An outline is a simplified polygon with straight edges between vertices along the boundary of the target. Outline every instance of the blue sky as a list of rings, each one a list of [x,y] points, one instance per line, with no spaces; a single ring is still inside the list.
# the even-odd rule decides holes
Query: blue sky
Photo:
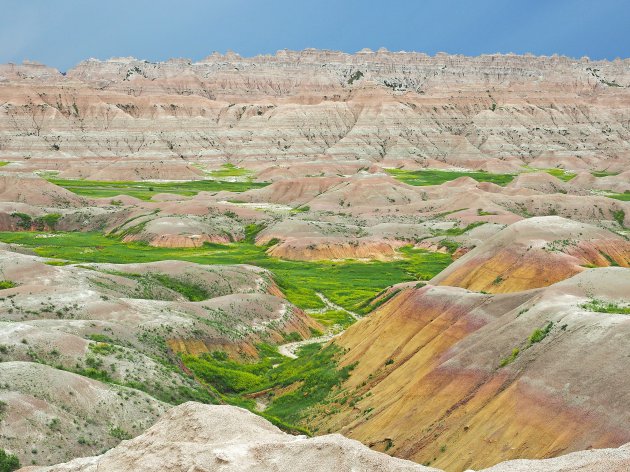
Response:
[[[0,63],[36,60],[64,70],[89,57],[104,59],[114,56],[129,56],[156,61],[178,56],[199,60],[214,51],[224,52],[229,49],[247,56],[285,49],[322,48],[355,52],[363,48],[416,51],[434,54],[440,51],[473,55],[498,52],[547,54],[557,53],[574,57],[588,56],[594,59],[605,58],[630,57],[630,0],[365,0],[170,0],[0,0]]]

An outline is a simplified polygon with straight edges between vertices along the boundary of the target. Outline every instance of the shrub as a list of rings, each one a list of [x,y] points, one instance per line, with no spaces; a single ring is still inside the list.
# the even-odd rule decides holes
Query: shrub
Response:
[[[46,227],[52,230],[54,230],[59,220],[61,219],[62,215],[58,213],[52,213],[37,218],[35,223],[37,227]]]
[[[17,218],[18,218],[17,226],[22,229],[30,229],[30,228],[32,224],[32,217],[29,215],[24,213],[16,212],[11,214],[12,217]]]
[[[96,354],[101,355],[106,355],[111,354],[117,351],[117,348],[111,344],[104,342],[95,342],[88,345],[89,350]],[[88,358],[85,363],[88,363],[88,360],[92,358]]]
[[[541,329],[537,329],[530,335],[529,340],[530,345],[537,343],[543,340],[548,335],[551,330],[553,326],[553,322],[551,320],[545,327]]]
[[[614,219],[620,226],[624,227],[625,214],[624,210],[618,210],[612,212],[612,215]]]
[[[211,353],[211,357],[216,360],[221,361],[227,361],[228,359],[228,354],[222,351],[214,351]]]
[[[303,339],[299,332],[292,332],[290,333],[283,333],[283,337],[286,342],[297,342],[302,340]]]
[[[126,440],[131,438],[132,436],[124,430],[119,427],[112,427],[110,430],[110,435],[115,438],[121,440]]]
[[[520,348],[514,348],[509,356],[502,359],[499,365],[500,367],[504,367],[508,365],[514,361],[518,356],[520,352]]]
[[[0,472],[11,472],[20,468],[20,463],[18,459],[15,455],[4,452],[6,451],[0,448]]]
[[[348,80],[348,84],[351,85],[356,81],[360,79],[365,75],[363,74],[360,70],[353,73]]]

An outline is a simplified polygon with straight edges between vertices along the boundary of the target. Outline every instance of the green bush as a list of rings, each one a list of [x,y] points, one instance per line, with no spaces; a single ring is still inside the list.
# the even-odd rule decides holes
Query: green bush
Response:
[[[61,219],[62,215],[58,213],[48,214],[43,216],[36,219],[36,226],[40,226],[48,228],[54,230],[59,220]]]
[[[20,462],[16,456],[5,452],[6,451],[0,448],[0,472],[11,472],[20,468]]]
[[[347,82],[350,86],[351,85],[356,81],[362,78],[365,75],[361,72],[363,71],[358,70],[351,75]]]
[[[613,314],[630,314],[630,304],[619,304],[611,302],[606,302],[602,300],[593,299],[588,303],[581,305],[581,308],[591,311],[595,312]]]
[[[553,322],[551,321],[543,328],[537,329],[530,335],[529,340],[530,345],[537,343],[545,339],[551,330],[553,326]]]
[[[32,224],[32,217],[29,215],[24,213],[18,212],[16,212],[11,214],[11,216],[18,219],[17,225],[19,228],[27,230],[31,228]]]
[[[613,211],[612,214],[614,219],[620,226],[624,227],[625,214],[624,210],[616,210],[618,211]]]
[[[124,430],[119,427],[112,427],[110,430],[110,435],[115,438],[121,440],[126,440],[131,438],[132,436]]]
[[[499,365],[500,367],[504,367],[508,365],[514,361],[518,356],[520,352],[520,348],[514,348],[511,354],[507,357],[503,359],[502,359]]]
[[[0,290],[2,290],[16,287],[17,286],[14,282],[7,280],[4,280],[0,281]]]

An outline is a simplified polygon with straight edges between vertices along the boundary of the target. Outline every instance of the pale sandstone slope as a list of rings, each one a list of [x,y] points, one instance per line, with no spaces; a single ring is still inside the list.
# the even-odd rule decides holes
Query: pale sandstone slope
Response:
[[[267,421],[244,409],[228,406],[213,406],[190,402],[173,408],[162,417],[160,421],[139,437],[122,443],[117,447],[100,456],[77,459],[65,464],[49,467],[27,467],[21,470],[35,472],[93,472],[105,470],[121,472],[132,471],[155,472],[167,470],[173,472],[210,471],[233,472],[334,471],[338,472],[365,471],[393,472],[414,471],[432,471],[436,470],[373,451],[358,442],[336,434],[309,439],[303,436],[292,436],[284,433]]]

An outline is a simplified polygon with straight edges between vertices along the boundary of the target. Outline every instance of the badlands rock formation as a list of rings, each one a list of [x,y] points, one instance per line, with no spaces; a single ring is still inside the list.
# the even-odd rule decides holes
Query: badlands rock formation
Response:
[[[630,242],[623,237],[597,227],[559,217],[550,217],[531,218],[514,223],[468,253],[432,280],[436,284],[462,287],[471,290],[493,293],[513,292],[547,286],[570,277],[588,267],[598,267],[611,265],[628,267],[630,262]]]
[[[199,178],[192,163],[215,168],[221,161],[240,162],[253,169],[284,168],[289,161],[343,170],[337,166],[405,165],[443,167],[448,165],[502,172],[514,170],[526,162],[538,167],[562,167],[577,170],[626,170],[624,162],[630,152],[628,60],[594,61],[583,58],[488,55],[477,57],[362,51],[353,55],[329,51],[280,51],[276,55],[243,58],[235,54],[210,56],[198,62],[182,59],[157,64],[131,58],[85,61],[65,73],[36,63],[0,65],[0,150],[4,158],[18,162],[15,169],[59,169],[64,175],[96,179]],[[290,165],[292,171],[319,174],[318,166],[298,169]]]
[[[255,355],[254,344],[261,341],[280,342],[286,333],[298,333],[305,337],[310,335],[310,328],[322,328],[316,322],[281,298],[268,273],[260,268],[244,266],[204,266],[174,260],[145,264],[91,264],[80,267],[47,265],[43,259],[0,250],[0,272],[3,278],[14,282],[16,287],[3,290],[0,302],[0,399],[2,406],[0,429],[3,447],[26,459],[53,463],[84,455],[97,453],[114,445],[121,439],[136,435],[149,426],[170,406],[166,403],[197,397],[217,401],[185,375],[169,367],[177,362],[177,353],[203,353],[218,349],[237,355]],[[176,290],[184,284],[196,287],[204,300],[191,301]]]
[[[506,275],[506,285],[513,293],[497,295],[469,291],[462,288],[429,285],[419,288],[401,286],[398,293],[370,316],[351,327],[334,342],[345,349],[344,363],[359,363],[333,403],[319,410],[319,430],[337,430],[381,450],[393,451],[394,455],[452,470],[484,467],[511,457],[548,457],[576,450],[621,445],[630,441],[627,379],[618,372],[629,352],[625,338],[630,327],[627,315],[599,312],[597,303],[627,306],[630,271],[619,267],[584,270],[577,275],[543,288],[527,290],[529,281],[513,273]],[[453,264],[454,269],[473,255],[476,249]]]

